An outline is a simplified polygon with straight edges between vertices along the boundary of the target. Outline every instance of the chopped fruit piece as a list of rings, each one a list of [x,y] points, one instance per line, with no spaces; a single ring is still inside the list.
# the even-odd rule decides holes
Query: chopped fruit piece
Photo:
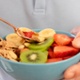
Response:
[[[78,53],[79,51],[79,49],[73,47],[67,46],[58,46],[54,47],[54,57],[59,57],[62,58],[60,57],[72,56]]]
[[[54,34],[54,41],[59,45],[67,45],[71,43],[72,39],[72,38],[65,34]]]
[[[20,61],[26,63],[45,63],[47,61],[47,57],[48,53],[47,51],[41,52],[43,51],[39,51],[27,50],[28,51],[24,50],[26,51],[21,52],[20,57]]]
[[[43,51],[48,49],[52,44],[54,41],[54,39],[52,38],[47,38],[44,42],[40,44],[38,43],[31,43],[28,47],[29,49],[36,50],[43,50]]]
[[[25,52],[23,51],[28,51],[30,49],[26,48],[22,48],[24,49],[20,49],[20,53]]]
[[[48,50],[48,54],[49,58],[53,58],[53,48],[49,48]]]
[[[54,42],[51,46],[53,47],[58,46],[58,44]]]
[[[23,32],[25,36],[31,38],[34,33],[35,32],[29,31],[31,32]]]
[[[62,60],[62,58],[50,58],[52,59],[48,59],[47,62],[48,63],[53,62],[57,62]]]
[[[53,37],[53,35],[57,32],[55,30],[50,28],[48,28],[41,30],[39,33],[39,35],[47,39],[47,38],[52,37]]]
[[[65,56],[67,57],[63,57],[63,61],[64,60],[71,58],[73,56]]]

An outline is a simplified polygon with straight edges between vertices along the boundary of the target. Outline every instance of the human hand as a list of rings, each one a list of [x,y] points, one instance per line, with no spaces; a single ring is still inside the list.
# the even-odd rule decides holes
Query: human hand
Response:
[[[80,62],[68,68],[64,73],[64,80],[80,80]]]
[[[73,41],[72,40],[72,45],[76,48],[80,48],[80,27],[75,27],[77,28],[72,28],[74,29],[70,32],[76,35],[75,36],[75,37]]]
[[[64,80],[80,80],[80,62],[68,68],[64,73]],[[73,46],[77,48],[80,48],[80,27],[76,27],[72,29],[71,33],[75,34],[76,35],[72,43]]]
[[[75,35],[79,32],[80,32],[80,26],[76,26],[78,27],[74,27],[70,32]]]

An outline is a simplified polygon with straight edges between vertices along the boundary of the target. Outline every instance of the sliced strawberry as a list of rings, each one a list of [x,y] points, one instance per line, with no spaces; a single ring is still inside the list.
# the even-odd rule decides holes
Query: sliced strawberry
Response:
[[[35,32],[29,31],[31,32],[23,32],[23,34],[27,37],[31,38],[34,33]]]
[[[52,47],[58,46],[58,44],[54,42],[53,43],[51,46]]]
[[[72,38],[65,34],[54,34],[54,41],[59,45],[67,45],[71,43],[72,39]]]
[[[69,46],[73,46],[72,43],[72,42],[74,39],[74,37],[69,37],[71,38],[71,42],[67,45]]]
[[[62,60],[62,58],[50,58],[52,59],[48,59],[47,62],[48,63],[53,62],[57,62]]]
[[[60,58],[68,56],[72,56],[78,53],[79,51],[79,49],[69,46],[58,46],[54,47],[54,55],[52,56]]]
[[[53,58],[53,48],[50,47],[48,50],[48,54],[49,58]]]
[[[64,60],[71,58],[73,56],[65,56],[67,57],[63,57],[63,61]]]

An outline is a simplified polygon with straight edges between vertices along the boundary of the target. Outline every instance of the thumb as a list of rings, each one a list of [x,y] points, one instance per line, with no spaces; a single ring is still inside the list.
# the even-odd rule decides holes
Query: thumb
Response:
[[[67,69],[64,73],[64,77],[65,79],[69,79],[74,78],[75,75],[78,67],[76,63],[75,65],[72,66]]]

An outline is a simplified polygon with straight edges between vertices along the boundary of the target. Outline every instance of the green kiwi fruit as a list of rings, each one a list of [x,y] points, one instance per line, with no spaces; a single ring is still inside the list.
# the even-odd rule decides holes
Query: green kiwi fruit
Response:
[[[41,43],[31,43],[28,47],[29,49],[34,50],[39,50],[43,51],[48,49],[54,41],[54,39],[53,38],[50,38],[46,39],[43,43],[39,44]]]
[[[21,52],[20,57],[20,62],[29,63],[45,63],[47,61],[48,55],[48,51],[40,51],[30,50],[26,50],[28,51]]]

